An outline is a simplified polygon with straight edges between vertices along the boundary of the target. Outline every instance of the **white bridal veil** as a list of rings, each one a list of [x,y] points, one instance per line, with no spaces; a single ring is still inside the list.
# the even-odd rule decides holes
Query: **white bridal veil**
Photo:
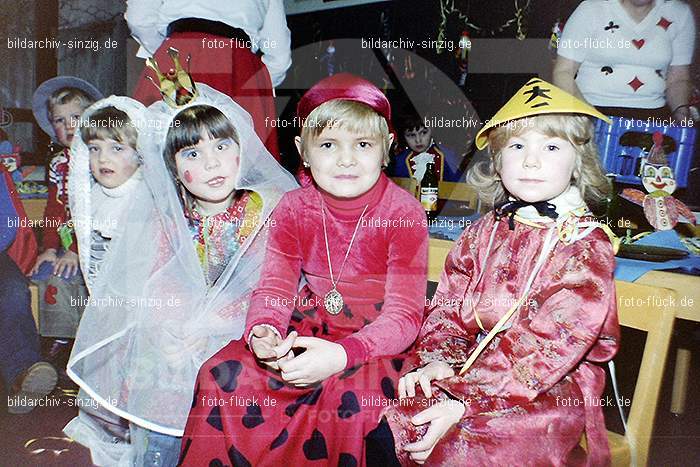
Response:
[[[176,110],[163,102],[155,103],[140,117],[134,113],[140,132],[138,150],[142,157],[145,188],[134,192],[128,209],[119,220],[118,234],[112,241],[99,273],[90,286],[90,297],[82,318],[68,366],[68,373],[87,393],[109,411],[145,428],[176,436],[182,435],[191,403],[197,372],[202,363],[231,340],[240,338],[244,327],[249,297],[259,278],[269,227],[269,216],[283,194],[297,186],[292,176],[281,167],[268,152],[254,132],[250,115],[227,96],[203,84],[197,84],[199,97]],[[218,108],[231,122],[239,135],[241,156],[237,188],[257,192],[264,201],[260,221],[211,288],[207,287],[177,191],[162,157],[168,130],[177,112],[195,105],[208,105]],[[72,167],[85,163],[78,158],[71,168],[72,192],[83,192],[82,201],[75,203],[74,218],[89,224],[89,171]],[[89,233],[78,229],[79,248],[89,245]],[[110,98],[119,109],[122,98]]]

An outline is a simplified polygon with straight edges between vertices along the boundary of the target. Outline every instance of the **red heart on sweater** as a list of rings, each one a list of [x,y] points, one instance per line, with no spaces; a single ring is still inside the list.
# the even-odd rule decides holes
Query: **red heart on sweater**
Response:
[[[641,49],[645,43],[645,39],[641,39],[637,40],[638,39],[633,39],[632,42],[637,49]]]
[[[48,285],[45,291],[44,299],[46,303],[52,305],[56,304],[56,300],[55,296],[57,292],[57,288],[52,285]]]

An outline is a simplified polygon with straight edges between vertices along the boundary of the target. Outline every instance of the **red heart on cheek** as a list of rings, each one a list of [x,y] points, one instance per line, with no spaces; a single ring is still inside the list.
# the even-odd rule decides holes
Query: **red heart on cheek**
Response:
[[[56,300],[55,296],[57,292],[57,288],[53,285],[49,285],[46,289],[45,292],[44,299],[47,304],[51,304],[52,305],[56,304]]]
[[[645,39],[641,39],[637,40],[638,39],[633,39],[632,42],[637,49],[641,49],[645,43]]]

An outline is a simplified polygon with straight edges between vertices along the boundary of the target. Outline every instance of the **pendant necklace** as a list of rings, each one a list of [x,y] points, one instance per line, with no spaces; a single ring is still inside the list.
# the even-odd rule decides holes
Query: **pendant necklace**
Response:
[[[324,204],[322,199],[321,206],[322,220],[324,233],[324,237],[329,269],[330,277],[332,288],[324,297],[324,304],[327,311],[333,315],[338,315],[344,306],[343,296],[337,291],[337,285],[340,280],[347,259],[364,215],[369,205],[365,206],[356,225],[338,275],[337,279],[334,279],[333,275],[327,231]]]

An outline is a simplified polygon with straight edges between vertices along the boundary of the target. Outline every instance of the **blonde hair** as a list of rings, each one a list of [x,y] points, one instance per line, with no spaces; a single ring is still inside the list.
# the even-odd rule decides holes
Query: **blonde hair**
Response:
[[[503,149],[510,138],[534,130],[550,137],[558,137],[571,143],[577,153],[571,184],[579,188],[582,197],[591,210],[599,209],[611,192],[610,182],[605,176],[599,160],[597,146],[594,140],[594,124],[590,118],[582,115],[560,114],[543,114],[511,121],[492,129],[488,134],[489,158],[475,164],[467,174],[467,182],[476,187],[483,202],[492,205],[507,199],[506,191],[498,174],[501,168],[501,158]]]
[[[388,165],[390,158],[390,149],[392,141],[387,120],[367,105],[354,101],[339,99],[332,99],[315,108],[302,123],[301,133],[302,157],[305,161],[306,144],[311,140],[318,137],[326,128],[331,127],[343,128],[352,133],[362,133],[367,132],[371,135],[380,137],[384,142],[383,164]]]
[[[85,92],[80,89],[71,87],[67,87],[56,90],[47,100],[47,108],[50,117],[56,105],[63,105],[77,101],[83,111],[89,106],[94,103],[94,99]]]
[[[108,106],[97,110],[91,114],[89,118],[81,126],[81,138],[86,145],[93,140],[103,140],[110,139],[129,146],[134,149],[137,149],[138,132],[134,124],[126,113],[112,106]]]

